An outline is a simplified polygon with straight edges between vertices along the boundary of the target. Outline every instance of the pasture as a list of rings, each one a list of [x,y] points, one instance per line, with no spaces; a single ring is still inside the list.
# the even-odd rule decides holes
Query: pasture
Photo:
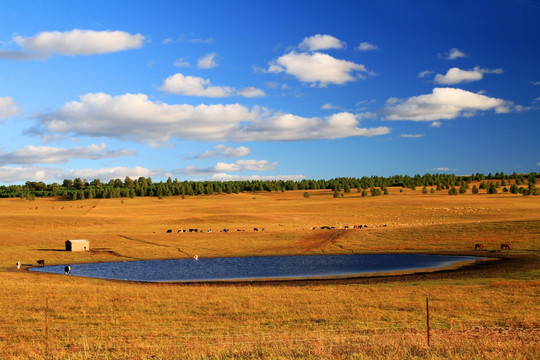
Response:
[[[540,198],[506,193],[450,196],[444,191],[423,195],[420,190],[389,188],[389,196],[363,197],[355,191],[335,199],[331,190],[311,190],[309,199],[303,196],[304,191],[247,193],[207,196],[64,201],[48,197],[35,201],[0,198],[0,359],[50,359],[243,358],[369,358],[528,359],[540,357],[540,308],[538,300],[540,293]],[[267,255],[378,253],[385,252],[474,254],[502,260],[485,262],[472,268],[402,276],[322,281],[190,284],[145,284],[77,278],[67,275],[37,274],[23,270],[41,258],[48,264],[149,259]],[[91,252],[65,252],[63,243],[69,239],[89,239]],[[426,339],[426,296],[430,303],[430,347]],[[361,229],[344,230],[344,226],[367,225]],[[181,229],[198,229],[204,232],[178,233]],[[500,250],[502,244],[510,244],[511,250]],[[485,250],[473,250],[481,242]],[[336,228],[321,230],[322,225]]]

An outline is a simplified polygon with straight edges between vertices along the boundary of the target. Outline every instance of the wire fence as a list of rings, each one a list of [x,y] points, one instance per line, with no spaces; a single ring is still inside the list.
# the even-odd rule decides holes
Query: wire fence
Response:
[[[113,317],[97,319],[85,318],[83,322],[73,323],[56,313],[52,318],[47,297],[45,306],[37,310],[36,316],[30,319],[8,320],[0,320],[0,346],[10,343],[22,342],[39,344],[47,354],[54,349],[70,347],[74,351],[89,350],[96,346],[105,346],[112,349],[133,349],[184,348],[195,345],[210,348],[241,346],[251,346],[299,344],[309,345],[318,343],[327,346],[377,346],[383,340],[412,341],[429,349],[433,340],[451,336],[458,332],[463,337],[474,338],[494,334],[500,338],[520,338],[536,341],[540,338],[540,329],[538,325],[520,321],[485,318],[458,320],[430,319],[428,298],[426,298],[425,319],[394,321],[371,321],[364,326],[339,327],[339,323],[299,327],[299,331],[291,327],[284,329],[279,326],[256,324],[236,324],[232,327],[210,325],[206,323],[186,327],[184,334],[177,329],[172,333],[166,328],[157,324],[146,324],[145,329],[132,328],[126,329],[112,322]],[[504,332],[509,329],[519,329],[519,332]],[[110,320],[109,324],[101,320]]]

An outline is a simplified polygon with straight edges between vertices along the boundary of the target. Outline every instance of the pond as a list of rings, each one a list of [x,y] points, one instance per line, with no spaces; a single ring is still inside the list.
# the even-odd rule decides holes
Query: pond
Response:
[[[184,259],[112,262],[58,265],[30,268],[31,271],[63,274],[65,266],[71,265],[71,276],[147,282],[197,282],[220,281],[239,281],[281,279],[332,278],[362,276],[369,274],[379,274],[400,271],[417,271],[423,269],[439,269],[460,263],[478,260],[475,257],[413,254],[366,254],[362,255],[329,255],[243,257]]]

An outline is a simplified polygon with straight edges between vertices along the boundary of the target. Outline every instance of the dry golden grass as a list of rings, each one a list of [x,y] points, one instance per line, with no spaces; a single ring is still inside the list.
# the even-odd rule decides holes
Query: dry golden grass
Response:
[[[480,272],[470,277],[403,277],[395,281],[369,283],[361,280],[232,284],[137,284],[17,271],[13,269],[16,261],[31,265],[41,258],[49,264],[140,259],[181,258],[191,256],[229,256],[287,254],[389,252],[471,252],[476,242],[482,242],[491,251],[483,254],[538,257],[540,241],[540,202],[538,198],[507,194],[449,196],[445,194],[422,195],[420,191],[390,189],[390,196],[362,197],[356,191],[336,200],[329,191],[310,191],[310,199],[303,198],[303,192],[244,194],[155,199],[149,198],[72,201],[0,199],[0,359],[54,359],[239,358],[311,358],[500,359],[539,359],[538,342],[540,338],[540,265],[491,274]],[[65,239],[90,239],[91,253],[70,253],[63,251]],[[343,231],[309,230],[313,226],[343,226],[355,224],[369,225],[367,229]],[[425,297],[430,297],[431,347],[426,344]],[[176,229],[213,229],[213,233],[177,234]],[[512,251],[502,253],[499,249],[502,242],[512,245]],[[230,233],[216,232],[224,228],[230,229]],[[253,227],[266,230],[254,232]]]

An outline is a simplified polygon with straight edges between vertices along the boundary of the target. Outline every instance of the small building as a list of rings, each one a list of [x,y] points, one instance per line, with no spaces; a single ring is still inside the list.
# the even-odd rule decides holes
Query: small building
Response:
[[[90,241],[81,239],[82,240],[67,240],[65,243],[65,250],[68,251],[90,251],[89,242]]]

